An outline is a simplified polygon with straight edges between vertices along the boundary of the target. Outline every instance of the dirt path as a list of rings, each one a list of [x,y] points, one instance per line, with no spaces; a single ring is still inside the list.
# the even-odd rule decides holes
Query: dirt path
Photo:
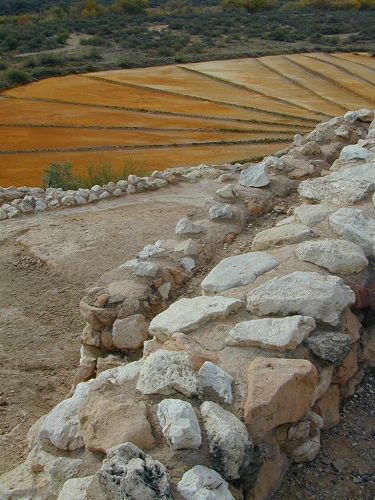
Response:
[[[176,222],[190,210],[202,205],[205,198],[218,186],[211,182],[201,182],[192,188],[190,184],[172,187],[158,191],[101,202],[94,205],[57,211],[0,223],[0,381],[0,473],[7,471],[22,461],[26,455],[26,434],[31,425],[42,415],[46,413],[68,393],[79,358],[80,335],[83,325],[78,309],[79,299],[84,288],[88,287],[104,272],[135,256],[145,244],[172,236]]]

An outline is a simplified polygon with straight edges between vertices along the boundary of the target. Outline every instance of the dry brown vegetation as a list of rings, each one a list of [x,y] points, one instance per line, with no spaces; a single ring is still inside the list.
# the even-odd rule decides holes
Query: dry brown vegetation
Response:
[[[116,171],[131,159],[144,170],[163,169],[168,167],[204,163],[216,163],[261,157],[283,148],[283,143],[289,142],[296,132],[306,132],[317,123],[350,109],[375,106],[374,79],[375,59],[366,54],[322,54],[318,53],[209,62],[139,69],[119,70],[49,79],[4,91],[0,100],[1,160],[0,185],[39,185],[44,168],[52,161],[71,161],[77,172],[83,172],[90,163],[111,162]]]

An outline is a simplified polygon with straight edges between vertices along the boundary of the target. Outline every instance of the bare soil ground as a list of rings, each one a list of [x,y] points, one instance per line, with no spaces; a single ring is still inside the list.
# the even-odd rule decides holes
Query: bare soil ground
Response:
[[[33,423],[68,394],[79,359],[80,334],[84,325],[79,314],[79,301],[84,289],[94,283],[101,274],[134,257],[144,245],[173,235],[176,222],[189,211],[202,204],[215,185],[203,182],[193,188],[189,185],[176,186],[156,192],[126,197],[76,209],[57,211],[1,223],[0,232],[0,399],[0,474],[20,463],[27,454],[26,433]]]

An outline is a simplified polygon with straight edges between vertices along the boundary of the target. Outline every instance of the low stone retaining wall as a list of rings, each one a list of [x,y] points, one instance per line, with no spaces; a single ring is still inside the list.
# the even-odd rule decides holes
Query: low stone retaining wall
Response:
[[[23,495],[30,498],[145,499],[175,498],[266,499],[273,496],[290,461],[300,462],[313,460],[320,450],[320,432],[338,423],[340,402],[353,394],[366,369],[375,365],[375,338],[372,261],[375,255],[375,210],[371,198],[375,190],[375,127],[373,111],[360,110],[319,125],[308,137],[296,137],[294,145],[281,157],[267,157],[260,163],[241,170],[238,183],[229,178],[206,205],[207,217],[181,219],[176,227],[176,239],[158,241],[143,248],[138,257],[105,274],[80,302],[81,313],[87,324],[82,334],[81,361],[70,397],[37,422],[29,432],[30,453],[25,463],[0,478],[0,493],[6,500]],[[187,281],[210,261],[219,245],[229,245],[246,224],[270,211],[289,211],[275,226],[258,232],[251,242],[252,251],[222,259],[201,282],[202,295],[182,299]],[[294,199],[294,208],[287,210],[289,195]],[[297,192],[303,198],[296,207]]]

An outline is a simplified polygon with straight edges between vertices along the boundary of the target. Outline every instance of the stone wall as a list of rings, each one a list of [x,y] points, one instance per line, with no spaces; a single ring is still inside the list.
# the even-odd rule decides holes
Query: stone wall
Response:
[[[97,286],[88,290],[79,307],[87,324],[82,334],[81,361],[70,396],[34,425],[29,433],[30,452],[26,462],[0,478],[0,497],[8,499],[21,497],[64,500],[79,499],[167,499],[171,498],[266,499],[273,496],[290,462],[312,461],[319,452],[321,431],[338,424],[340,403],[352,395],[367,369],[375,365],[375,337],[372,264],[375,253],[375,209],[371,198],[375,190],[375,131],[374,112],[359,110],[321,124],[306,137],[296,136],[294,145],[279,157],[269,157],[236,173],[236,167],[220,184],[212,200],[207,200],[205,216],[185,218],[177,223],[175,239],[158,241],[143,248],[138,257],[101,276]],[[186,287],[192,277],[203,270],[222,244],[229,248],[232,241],[248,224],[262,221],[270,211],[289,215],[272,226],[259,231],[248,243],[251,251],[223,258],[201,281],[201,295],[186,299]]]

